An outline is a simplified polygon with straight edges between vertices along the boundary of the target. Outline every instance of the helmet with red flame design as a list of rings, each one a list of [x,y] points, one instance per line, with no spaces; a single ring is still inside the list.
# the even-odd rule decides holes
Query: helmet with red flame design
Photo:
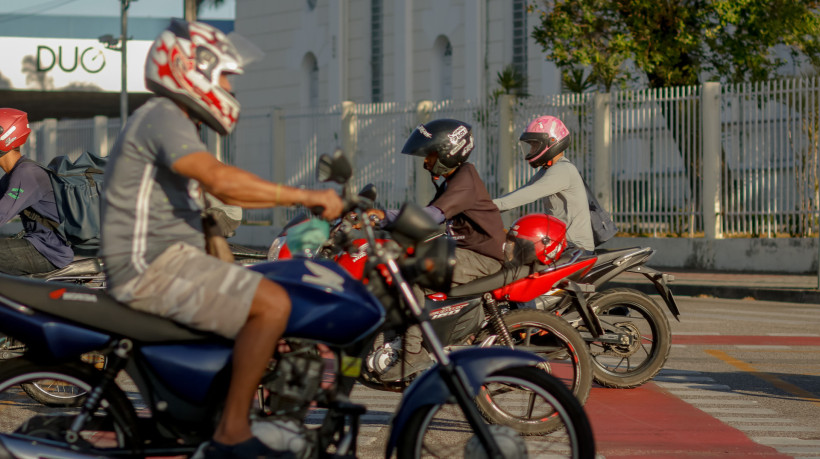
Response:
[[[203,122],[221,135],[229,134],[234,128],[239,116],[240,106],[234,95],[220,85],[221,74],[243,74],[244,66],[263,55],[258,48],[240,36],[233,33],[229,36],[207,24],[174,19],[168,28],[162,32],[154,42],[147,56],[145,68],[145,84],[149,90],[163,96],[168,97],[187,108],[191,116]]]

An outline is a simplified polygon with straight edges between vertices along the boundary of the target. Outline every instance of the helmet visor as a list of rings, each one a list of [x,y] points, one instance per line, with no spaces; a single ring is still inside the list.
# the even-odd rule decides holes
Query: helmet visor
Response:
[[[533,140],[520,140],[518,144],[521,159],[529,160],[538,153],[541,147],[541,143],[537,141]]]
[[[253,43],[241,35],[235,32],[228,33],[227,37],[236,50],[237,54],[239,67],[242,68],[253,62],[261,60],[263,58],[265,53]]]

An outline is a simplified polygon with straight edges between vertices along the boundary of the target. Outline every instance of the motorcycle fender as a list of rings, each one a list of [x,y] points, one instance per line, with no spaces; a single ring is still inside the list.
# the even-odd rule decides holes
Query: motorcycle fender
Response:
[[[673,277],[669,275],[645,266],[637,266],[628,270],[628,271],[642,274],[653,283],[659,294],[663,299],[670,311],[679,322],[680,313],[673,295],[666,282],[673,280]]]
[[[456,351],[448,355],[453,364],[467,382],[470,395],[474,397],[479,393],[483,382],[487,376],[497,371],[509,368],[534,365],[544,360],[538,356],[524,351],[493,347],[491,348],[473,348]],[[415,413],[432,405],[443,404],[451,400],[452,395],[450,390],[440,373],[440,366],[437,364],[418,377],[405,392],[400,404],[393,419],[386,457],[391,457],[398,440],[399,436],[403,434],[407,423]]]

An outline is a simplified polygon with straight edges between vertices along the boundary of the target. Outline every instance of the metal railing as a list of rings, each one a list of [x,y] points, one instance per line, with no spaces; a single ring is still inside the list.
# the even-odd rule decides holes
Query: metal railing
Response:
[[[529,121],[540,115],[555,115],[564,121],[574,136],[567,154],[593,189],[603,190],[608,196],[615,221],[622,233],[636,235],[700,237],[704,235],[704,213],[717,208],[717,237],[805,237],[817,235],[820,196],[820,79],[809,78],[720,87],[719,104],[705,104],[702,86],[614,92],[601,104],[597,94],[533,96],[505,105],[494,99],[484,103],[465,101],[444,101],[419,103],[339,104],[332,107],[294,111],[271,110],[245,113],[234,135],[226,139],[204,135],[208,143],[218,143],[223,161],[291,186],[312,188],[330,186],[316,182],[315,167],[319,155],[343,147],[354,160],[356,171],[354,187],[375,183],[381,205],[393,209],[406,200],[426,201],[433,191],[420,159],[399,154],[407,137],[419,123],[438,118],[457,118],[473,125],[476,146],[471,158],[493,197],[521,186],[535,173],[517,154],[517,137]],[[45,162],[57,154],[73,154],[102,145],[112,146],[120,129],[118,120],[46,120],[32,124],[33,134],[23,152]],[[280,225],[295,213],[294,209],[278,214],[269,210],[250,210],[245,212],[247,222]],[[704,148],[704,114],[718,114],[720,139],[715,138],[716,153]],[[513,212],[513,216],[543,210],[538,200]],[[708,184],[717,191],[714,204],[705,197]],[[594,132],[606,132],[605,138],[595,138]],[[596,176],[610,183],[595,183]],[[714,173],[708,164],[719,164]]]

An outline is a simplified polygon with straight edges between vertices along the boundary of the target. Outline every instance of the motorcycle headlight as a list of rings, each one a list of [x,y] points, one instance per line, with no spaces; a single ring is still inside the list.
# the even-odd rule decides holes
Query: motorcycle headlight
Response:
[[[415,247],[414,253],[402,263],[403,273],[409,282],[437,292],[446,293],[450,290],[454,268],[456,263],[455,256],[455,241],[444,236],[418,243]]]

